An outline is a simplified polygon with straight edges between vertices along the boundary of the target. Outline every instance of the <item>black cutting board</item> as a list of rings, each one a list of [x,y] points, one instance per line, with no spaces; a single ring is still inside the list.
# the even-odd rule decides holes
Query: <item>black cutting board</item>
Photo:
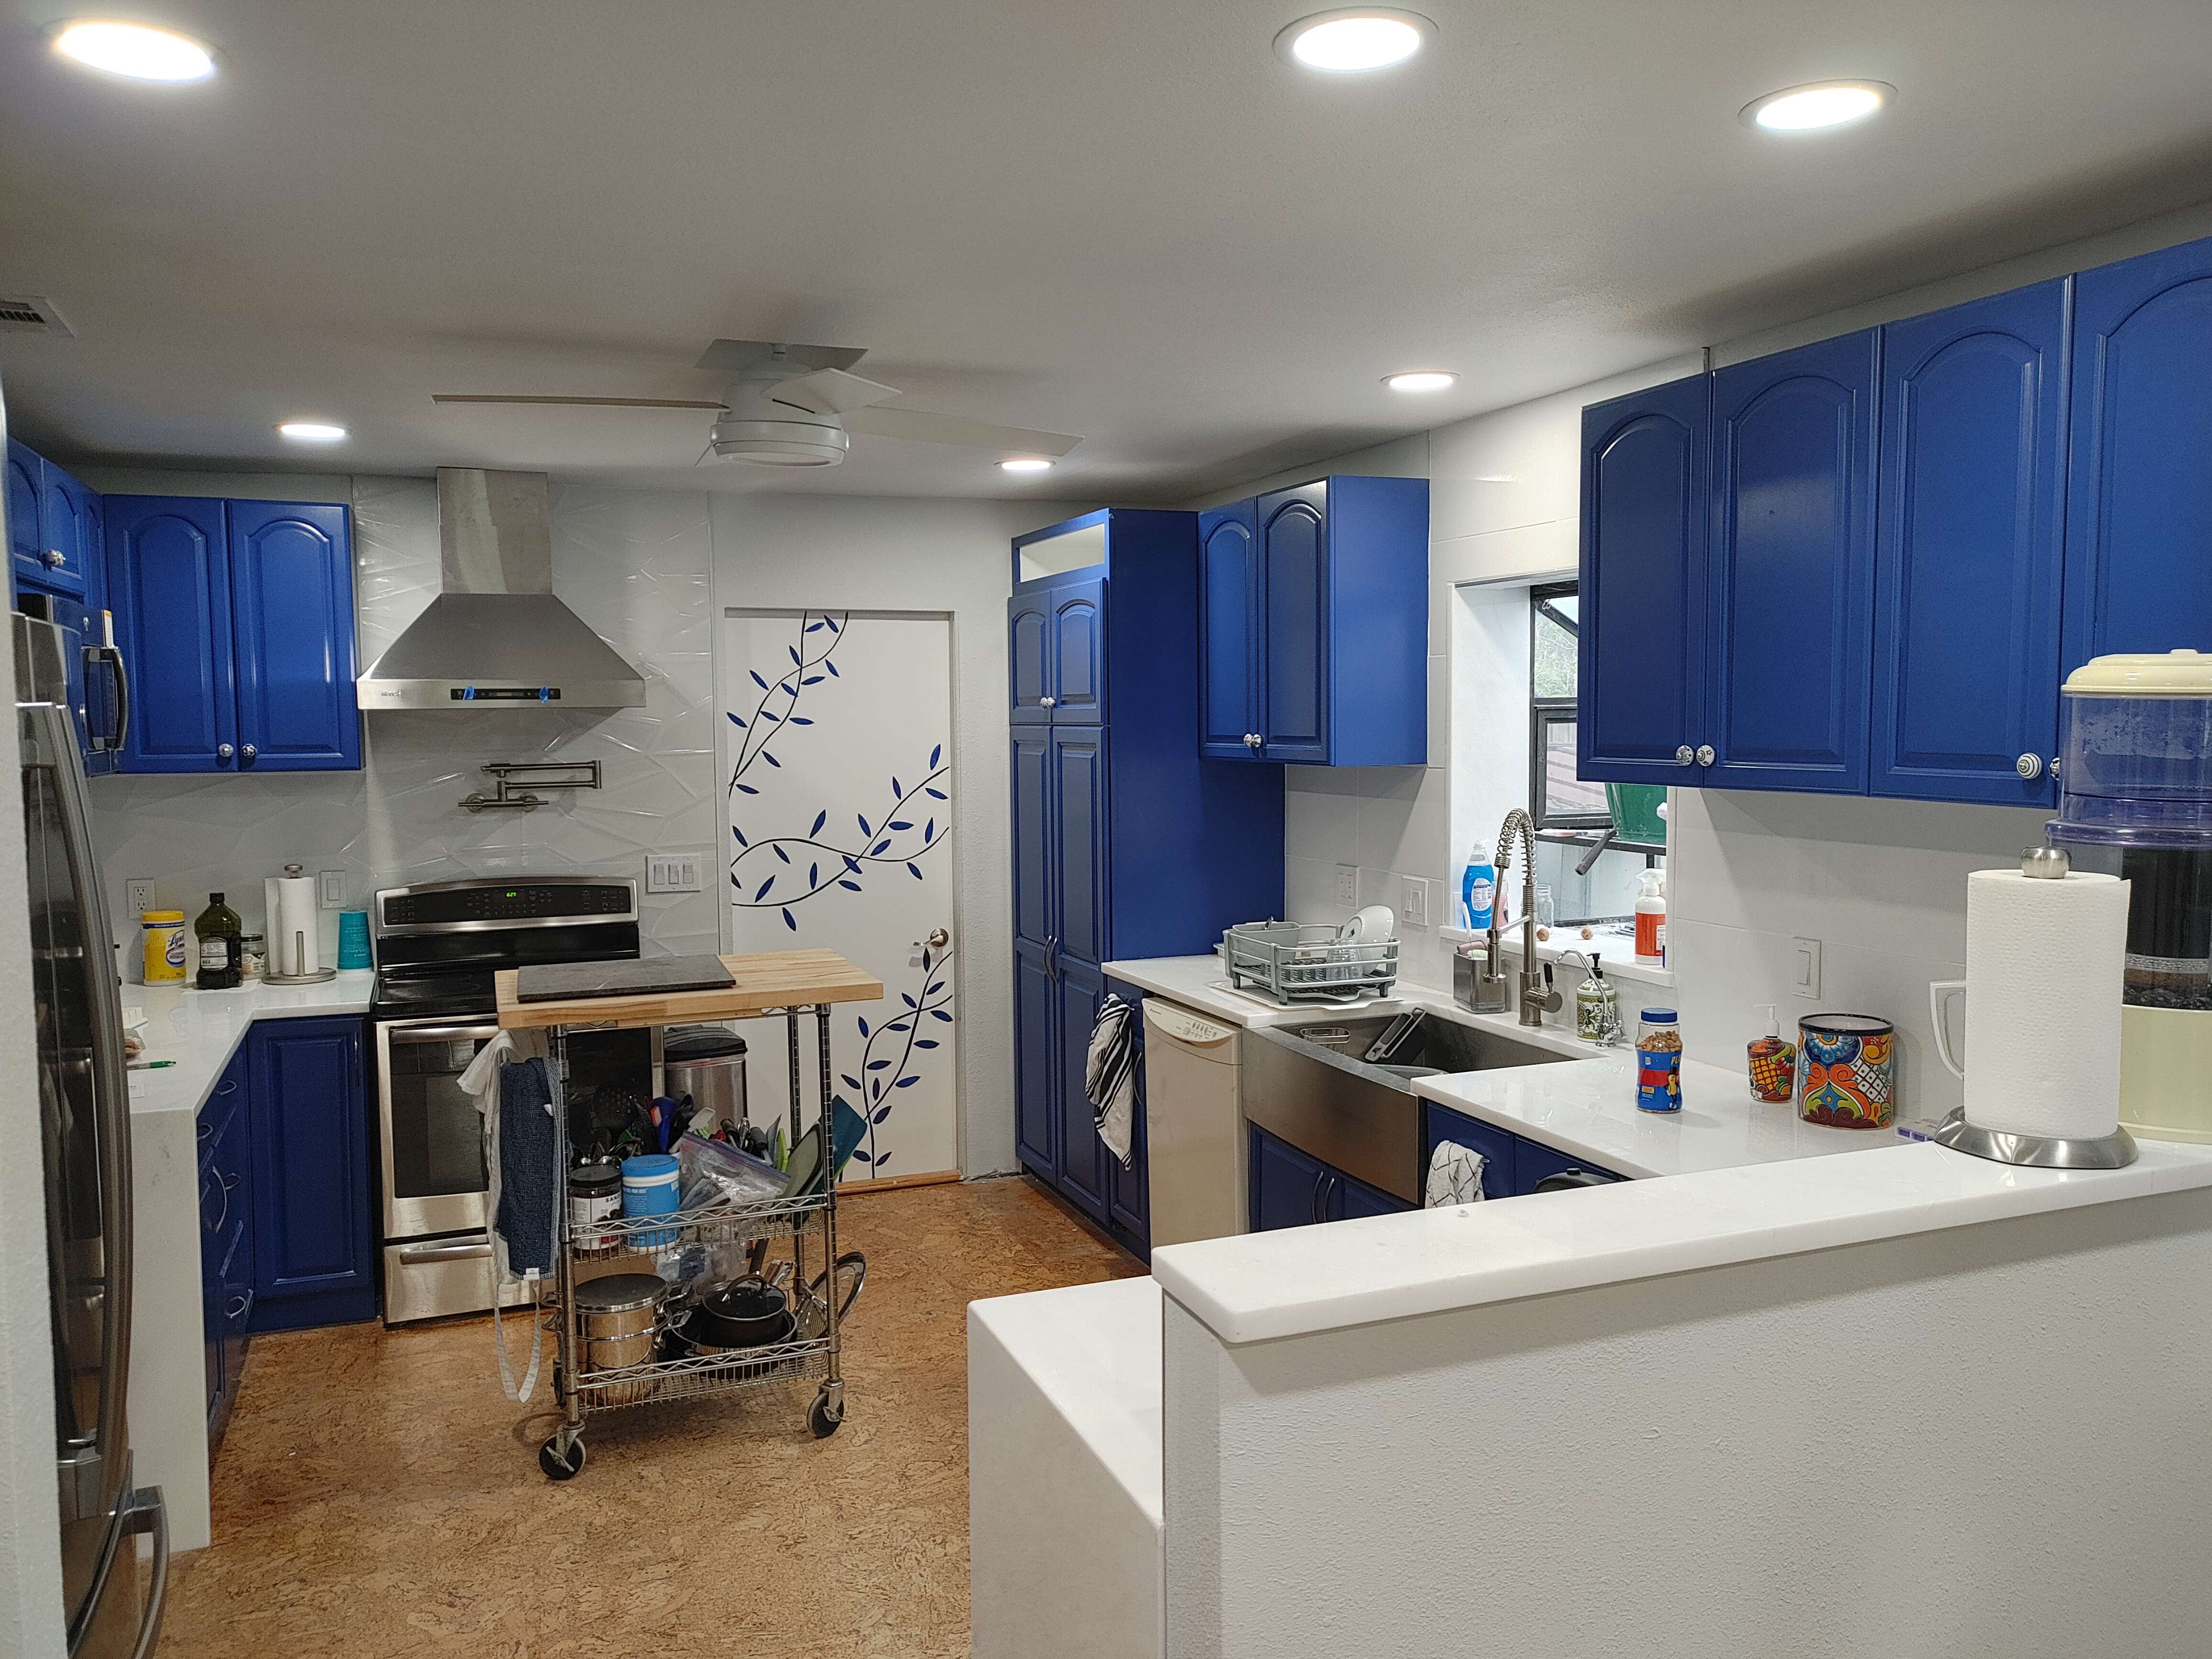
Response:
[[[522,1003],[730,988],[735,981],[719,957],[711,954],[658,958],[525,966],[518,971],[516,999]]]

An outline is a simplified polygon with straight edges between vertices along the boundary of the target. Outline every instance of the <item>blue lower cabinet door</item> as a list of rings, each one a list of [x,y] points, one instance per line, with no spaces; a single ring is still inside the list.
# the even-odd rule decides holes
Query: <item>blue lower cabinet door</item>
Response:
[[[377,1312],[371,1210],[373,1174],[368,1156],[360,1019],[301,1019],[259,1021],[249,1032],[254,1301],[251,1328],[258,1330],[367,1320]]]
[[[1688,785],[1702,780],[1694,757],[1704,738],[1705,586],[1709,508],[1710,378],[1701,374],[1583,410],[1578,652],[1577,773],[1583,781]]]
[[[1060,1071],[1058,1084],[1059,1186],[1062,1194],[1102,1222],[1108,1212],[1107,1164],[1111,1160],[1098,1136],[1094,1110],[1085,1091],[1089,1043],[1103,994],[1103,977],[1094,969],[1061,956],[1057,959],[1054,981]]]
[[[1015,948],[1015,1026],[1018,1157],[1024,1167],[1048,1182],[1056,1179],[1054,1086],[1060,1067],[1054,1038],[1054,998],[1047,947],[1018,939]]]
[[[1264,757],[1271,760],[1325,765],[1330,759],[1328,706],[1329,582],[1326,483],[1315,483],[1258,498],[1256,508],[1261,582],[1261,665],[1260,680]]]
[[[1485,1161],[1481,1186],[1486,1200],[1508,1197],[1516,1191],[1516,1161],[1526,1146],[1508,1131],[1433,1102],[1424,1102],[1423,1183],[1437,1146],[1444,1141],[1457,1144],[1481,1155]]]
[[[1328,1219],[1341,1220],[1406,1212],[1419,1206],[1334,1169],[1329,1170]]]
[[[2212,239],[2088,270],[2075,277],[2063,665],[2068,671],[2098,655],[2212,647]]]
[[[1701,781],[1712,787],[1863,793],[1867,785],[1869,703],[1873,611],[1877,333],[1868,331],[1728,368],[1714,376],[1714,501],[1709,559],[1705,740],[1715,755]]]
[[[1201,513],[1199,521],[1200,597],[1200,750],[1209,757],[1250,760],[1260,758],[1254,738],[1260,734],[1258,644],[1260,637],[1258,551],[1255,534],[1255,503],[1248,501]]]
[[[254,501],[228,502],[228,547],[234,632],[239,763],[243,770],[350,770],[361,765],[360,720],[356,700],[355,624],[349,516],[344,507]]]
[[[2065,449],[2066,283],[2060,279],[1887,326],[1884,331],[1876,620],[1869,789],[1878,795],[2033,806],[2057,804],[2051,772],[2058,714]]]
[[[108,595],[118,642],[131,676],[131,709],[120,762],[125,772],[179,773],[235,770],[238,737],[233,672],[234,641],[224,504],[221,500],[117,495],[105,499]]]
[[[1624,1179],[1615,1173],[1544,1145],[1523,1140],[1519,1146],[1516,1180],[1510,1191],[1518,1195],[1532,1193],[1541,1182],[1556,1175],[1577,1172],[1595,1176],[1607,1182]]]
[[[1248,1189],[1251,1231],[1261,1231],[1312,1224],[1322,1219],[1321,1202],[1325,1194],[1324,1170],[1319,1162],[1263,1130],[1250,1127]]]

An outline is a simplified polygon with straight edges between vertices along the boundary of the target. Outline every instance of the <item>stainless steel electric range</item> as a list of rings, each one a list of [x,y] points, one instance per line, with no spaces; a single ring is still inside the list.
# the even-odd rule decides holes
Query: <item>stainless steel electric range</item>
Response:
[[[528,964],[635,958],[641,952],[635,884],[582,876],[464,879],[378,891],[372,919],[377,976],[371,1005],[380,1137],[385,1321],[398,1323],[481,1310],[490,1305],[486,1167],[481,1115],[458,1080],[480,1048],[496,1034],[494,973]],[[580,1033],[568,1042],[571,1103],[647,1103],[659,1090],[658,1031]]]

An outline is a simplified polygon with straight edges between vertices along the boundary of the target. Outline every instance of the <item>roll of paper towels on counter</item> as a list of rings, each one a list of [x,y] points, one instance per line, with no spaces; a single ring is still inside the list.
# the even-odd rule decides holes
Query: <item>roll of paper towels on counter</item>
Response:
[[[319,916],[314,878],[284,877],[269,884],[276,889],[276,904],[267,940],[268,961],[276,973],[286,975],[310,975],[320,971]]]
[[[2118,1127],[2123,989],[2130,896],[2130,883],[2112,875],[2075,872],[2058,879],[2026,876],[2019,868],[1974,872],[1968,877],[1964,1110],[1968,1123],[1996,1133],[2063,1139],[2110,1136]]]

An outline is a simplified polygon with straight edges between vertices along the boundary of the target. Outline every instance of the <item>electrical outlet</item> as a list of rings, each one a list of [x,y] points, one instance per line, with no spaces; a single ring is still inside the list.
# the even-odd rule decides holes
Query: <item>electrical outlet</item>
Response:
[[[1403,926],[1424,929],[1429,926],[1428,908],[1429,883],[1425,878],[1404,877],[1401,879],[1399,920]]]
[[[1358,873],[1356,866],[1340,864],[1335,866],[1334,886],[1335,902],[1348,907],[1356,907],[1358,903]]]
[[[1818,939],[1797,937],[1793,939],[1793,993],[1799,996],[1816,1000],[1820,997],[1821,944]]]
[[[649,893],[700,891],[702,860],[696,855],[652,855],[647,856],[646,890]]]
[[[343,910],[346,902],[345,876],[343,871],[331,870],[319,872],[319,908],[324,910]]]
[[[126,881],[126,905],[128,915],[134,919],[155,908],[155,883],[152,878],[133,878]]]

